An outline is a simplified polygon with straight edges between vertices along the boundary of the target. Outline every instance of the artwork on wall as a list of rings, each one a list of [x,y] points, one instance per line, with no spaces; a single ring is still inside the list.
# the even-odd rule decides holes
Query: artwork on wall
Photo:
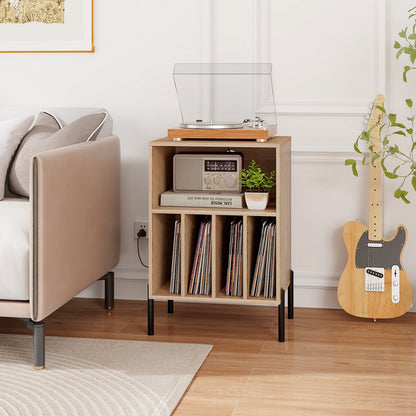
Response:
[[[93,0],[0,0],[0,52],[94,52],[93,35]]]

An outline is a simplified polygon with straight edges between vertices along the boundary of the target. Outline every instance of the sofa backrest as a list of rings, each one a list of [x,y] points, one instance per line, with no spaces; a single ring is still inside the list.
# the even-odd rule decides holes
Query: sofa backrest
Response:
[[[4,107],[0,106],[0,121],[14,118],[19,116],[33,114],[37,115],[40,111],[46,111],[54,115],[66,125],[85,115],[102,111],[108,111],[103,108],[87,107],[44,107],[40,108],[32,107]],[[113,121],[110,114],[106,120],[97,138],[102,137],[111,136],[113,132]]]

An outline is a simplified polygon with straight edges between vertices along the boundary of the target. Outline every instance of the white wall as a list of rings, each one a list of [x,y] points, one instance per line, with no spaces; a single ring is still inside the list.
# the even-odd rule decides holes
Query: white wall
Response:
[[[120,264],[116,269],[116,298],[145,299],[147,272],[138,262],[133,234],[133,220],[147,218],[147,166],[149,141],[166,135],[167,128],[177,125],[180,117],[172,76],[173,63],[181,62],[272,62],[278,114],[278,133],[293,137],[293,236],[292,259],[296,282],[296,306],[337,307],[336,285],[346,261],[346,253],[342,238],[342,228],[345,223],[355,219],[367,224],[367,183],[365,170],[357,180],[344,165],[344,159],[352,156],[352,143],[363,125],[369,104],[378,92],[385,93],[389,109],[401,108],[401,98],[415,90],[414,82],[406,87],[401,84],[401,66],[395,61],[392,46],[397,34],[407,22],[407,10],[414,5],[412,0],[201,0],[125,0],[122,4],[106,1],[95,1],[95,54],[1,54],[2,82],[0,105],[105,106],[114,117],[114,130],[120,136],[122,145],[122,247]],[[385,189],[384,236],[389,237],[400,222],[408,226],[409,238],[403,261],[416,291],[416,242],[415,193],[411,207],[395,201]],[[83,296],[101,296],[101,284],[95,284]],[[148,248],[143,240],[144,255]]]

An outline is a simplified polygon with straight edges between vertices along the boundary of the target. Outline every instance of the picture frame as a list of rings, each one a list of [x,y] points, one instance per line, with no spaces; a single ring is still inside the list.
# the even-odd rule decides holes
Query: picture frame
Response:
[[[94,9],[93,0],[56,0],[56,7],[61,9],[59,15],[56,11],[56,22],[51,20],[51,13],[47,14],[43,10],[44,19],[49,18],[49,21],[42,21],[41,10],[38,14],[31,12],[32,8],[40,6],[42,2],[38,2],[35,7],[34,2],[39,0],[4,0],[0,6],[0,53],[30,53],[53,52],[91,53],[95,51],[93,33],[93,13]]]

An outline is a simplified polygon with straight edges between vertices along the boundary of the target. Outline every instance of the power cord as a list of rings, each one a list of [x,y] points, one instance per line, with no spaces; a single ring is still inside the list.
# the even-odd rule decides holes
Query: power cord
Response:
[[[141,260],[140,250],[140,246],[139,241],[140,243],[140,238],[145,237],[146,235],[146,231],[142,229],[137,233],[137,247],[138,257],[140,261],[141,264],[146,268],[150,267],[149,266],[143,263],[142,258]]]

